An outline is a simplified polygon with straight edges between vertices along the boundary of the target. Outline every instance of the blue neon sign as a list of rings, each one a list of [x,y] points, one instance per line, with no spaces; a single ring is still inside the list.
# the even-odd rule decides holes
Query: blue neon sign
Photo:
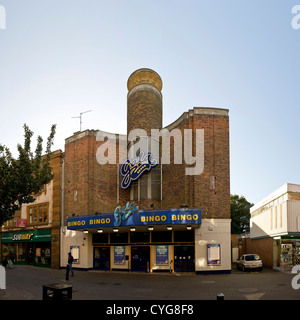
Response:
[[[131,185],[132,181],[134,181],[138,180],[141,176],[143,174],[147,171],[149,172],[153,167],[157,166],[158,162],[157,159],[153,158],[150,152],[146,153],[142,151],[141,150],[137,158],[131,159],[129,158],[124,161],[120,166],[120,173],[122,176],[121,187],[122,189],[126,189]]]

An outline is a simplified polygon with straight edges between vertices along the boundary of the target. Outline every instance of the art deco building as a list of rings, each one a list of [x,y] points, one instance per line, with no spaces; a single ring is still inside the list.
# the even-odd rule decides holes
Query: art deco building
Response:
[[[166,127],[162,126],[163,108],[162,90],[163,86],[160,76],[151,69],[139,69],[132,73],[128,80],[127,111],[127,135],[104,132],[100,130],[88,130],[76,133],[65,140],[65,173],[64,212],[62,234],[61,267],[66,265],[67,252],[72,250],[75,261],[74,267],[86,269],[96,269],[113,270],[117,269],[153,272],[158,271],[187,272],[230,272],[231,268],[229,146],[229,118],[227,109],[202,107],[195,107],[185,112],[174,122]]]

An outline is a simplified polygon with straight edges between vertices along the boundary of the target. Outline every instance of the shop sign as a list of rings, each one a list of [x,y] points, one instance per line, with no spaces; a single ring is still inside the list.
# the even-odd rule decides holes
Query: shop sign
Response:
[[[25,232],[11,233],[4,233],[2,234],[1,239],[2,243],[21,242],[42,242],[51,241],[51,230],[40,230],[36,231],[37,230],[29,232],[30,231]]]
[[[34,235],[33,233],[23,233],[21,234],[14,234],[12,238],[13,241],[29,241],[27,240],[31,241]]]
[[[16,219],[16,227],[21,228],[26,228],[27,226],[27,219]]]
[[[149,172],[153,167],[157,166],[158,162],[157,159],[153,158],[150,152],[146,153],[142,151],[141,151],[137,157],[133,159],[127,158],[120,166],[120,174],[122,175],[121,186],[122,189],[126,189],[130,186],[132,182],[138,180],[144,173],[148,171]]]
[[[112,227],[152,225],[188,225],[192,224],[197,225],[201,224],[201,209],[179,209],[157,210],[135,210],[133,213],[125,210],[121,215],[122,209],[117,209],[117,215],[113,213],[97,215],[93,215],[78,217],[69,217],[67,220],[67,228],[71,230],[91,228],[99,228]],[[130,205],[126,205],[125,209],[134,208],[134,202]]]

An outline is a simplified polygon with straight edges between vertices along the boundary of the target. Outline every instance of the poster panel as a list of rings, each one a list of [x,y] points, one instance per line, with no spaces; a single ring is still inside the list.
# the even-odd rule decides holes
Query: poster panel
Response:
[[[207,244],[207,265],[220,265],[221,263],[221,255],[220,244]]]
[[[74,260],[73,259],[73,263],[79,263],[79,255],[80,249],[79,251],[79,246],[71,246],[70,249],[70,251],[72,255]]]
[[[156,265],[167,265],[169,263],[168,260],[168,245],[163,245],[161,246],[156,246]]]
[[[125,246],[114,246],[114,264],[125,264]]]

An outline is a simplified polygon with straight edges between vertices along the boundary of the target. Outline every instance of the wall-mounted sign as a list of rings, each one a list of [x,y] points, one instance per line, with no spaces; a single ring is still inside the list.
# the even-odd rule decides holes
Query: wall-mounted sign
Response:
[[[153,167],[157,166],[158,162],[157,159],[153,158],[150,152],[146,153],[142,151],[141,151],[137,157],[133,159],[129,159],[125,160],[125,162],[120,165],[120,173],[122,176],[121,185],[120,185],[122,189],[126,189],[131,185],[132,181],[134,181],[138,180],[141,176],[143,174],[147,171],[149,172]]]
[[[116,220],[115,222],[115,226],[120,226],[120,225],[122,221],[125,221],[140,207],[136,206],[136,208],[134,203],[127,202],[126,206],[125,207],[121,207],[121,206],[116,207],[114,214]]]
[[[21,228],[26,228],[27,226],[27,219],[23,219],[19,218],[21,219],[16,219],[16,227]]]
[[[113,213],[75,217],[69,217],[67,220],[67,228],[71,230],[93,228],[100,228],[121,226],[131,226],[154,225],[197,225],[201,224],[201,209],[169,209],[165,210],[137,210],[129,214],[125,209],[125,214],[122,216],[119,211],[117,216]],[[131,204],[128,208],[133,205],[132,210],[135,204]]]
[[[220,244],[207,244],[207,265],[220,265],[221,263],[221,255]]]
[[[29,231],[25,232],[25,231],[21,232],[11,233],[3,233],[1,236],[1,242],[3,243],[18,242],[47,242],[51,241],[51,230],[34,230],[30,232]]]

